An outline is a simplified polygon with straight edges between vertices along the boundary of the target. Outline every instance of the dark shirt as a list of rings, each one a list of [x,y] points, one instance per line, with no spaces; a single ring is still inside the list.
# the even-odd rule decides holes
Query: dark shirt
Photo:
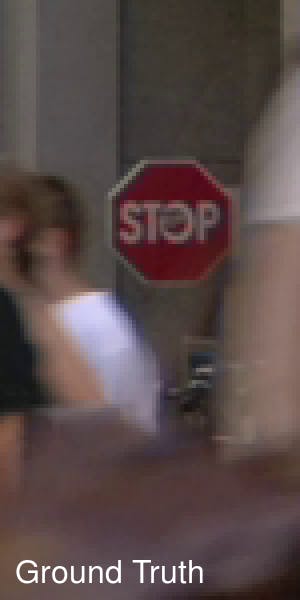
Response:
[[[4,288],[0,287],[0,330],[1,334],[0,339],[0,414],[27,412],[44,403],[44,395],[35,375],[35,352],[30,340],[26,338],[25,332],[17,305],[12,294],[8,293]]]

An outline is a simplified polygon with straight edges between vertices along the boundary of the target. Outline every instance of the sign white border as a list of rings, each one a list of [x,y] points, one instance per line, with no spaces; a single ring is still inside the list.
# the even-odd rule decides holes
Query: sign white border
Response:
[[[198,286],[201,282],[206,281],[217,266],[226,255],[230,253],[229,249],[225,250],[214,262],[207,270],[203,276],[197,280],[160,281],[148,279],[139,271],[114,247],[112,242],[113,236],[113,207],[115,199],[118,195],[127,188],[148,165],[185,165],[194,166],[202,173],[204,173],[208,180],[223,194],[227,197],[232,206],[233,200],[228,189],[220,184],[216,178],[195,158],[181,158],[171,159],[167,158],[155,159],[148,158],[140,161],[108,192],[108,199],[107,203],[108,211],[106,222],[108,226],[106,230],[107,234],[106,239],[108,248],[113,254],[126,268],[131,273],[142,283],[152,287],[161,288],[168,288],[189,287]],[[232,222],[231,224],[231,241],[233,236]]]

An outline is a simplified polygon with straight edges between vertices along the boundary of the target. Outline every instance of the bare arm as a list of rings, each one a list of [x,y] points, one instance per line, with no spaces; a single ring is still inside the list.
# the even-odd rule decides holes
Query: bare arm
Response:
[[[90,407],[101,407],[104,403],[104,396],[101,383],[95,371],[89,364],[76,342],[69,336],[52,316],[46,306],[36,305],[30,311],[30,318],[32,339],[39,349],[38,376],[55,397],[69,406]]]
[[[226,293],[225,307],[224,356],[225,373],[223,389],[224,398],[223,431],[234,438],[237,445],[252,441],[258,446],[279,447],[288,445],[300,432],[300,404],[298,398],[300,378],[299,356],[300,352],[299,311],[300,304],[299,285],[300,225],[295,223],[261,225],[254,230],[247,242],[245,256]]]

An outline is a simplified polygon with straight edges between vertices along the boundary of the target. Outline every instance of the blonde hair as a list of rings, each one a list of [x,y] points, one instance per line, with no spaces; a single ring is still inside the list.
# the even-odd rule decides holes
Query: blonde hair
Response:
[[[2,166],[0,170],[0,218],[15,216],[29,217],[33,218],[34,208],[34,204],[33,200],[35,193],[35,187],[33,184],[33,175],[31,172],[22,170],[12,166]]]
[[[40,231],[51,228],[60,230],[66,234],[67,241],[66,258],[71,260],[78,259],[80,255],[82,245],[84,225],[85,220],[83,214],[79,194],[77,188],[63,178],[58,176],[43,174],[37,174],[34,179],[35,186],[38,193],[34,195],[34,200],[37,204],[34,219],[34,229]]]

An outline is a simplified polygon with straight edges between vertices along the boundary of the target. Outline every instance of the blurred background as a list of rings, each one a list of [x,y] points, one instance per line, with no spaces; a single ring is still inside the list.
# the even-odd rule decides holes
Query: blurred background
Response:
[[[113,288],[152,343],[162,363],[169,388],[169,400],[181,408],[195,427],[205,428],[213,392],[220,325],[220,301],[224,277],[224,263],[197,287],[160,289],[142,283],[111,254],[105,241],[108,224],[108,191],[138,161],[145,158],[196,158],[232,193],[234,208],[243,207],[242,193],[244,150],[250,132],[285,66],[286,51],[300,32],[300,8],[298,0],[0,0],[0,159],[16,160],[22,167],[64,175],[80,187],[88,215],[89,236],[84,263],[86,273],[98,287]],[[98,423],[92,419],[88,424],[77,422],[57,427],[38,423],[33,434],[33,449],[26,446],[27,460],[34,465],[22,498],[26,510],[14,512],[14,523],[30,537],[35,523],[38,533],[60,535],[64,528],[69,551],[82,551],[86,561],[106,544],[109,560],[119,546],[125,557],[137,547],[163,559],[176,547],[176,557],[199,557],[198,545],[201,541],[214,570],[214,549],[210,551],[216,513],[221,514],[221,553],[217,547],[216,572],[227,576],[226,557],[240,558],[240,540],[251,557],[249,572],[262,574],[265,556],[274,559],[273,548],[284,548],[292,526],[284,511],[289,499],[276,493],[272,514],[266,489],[261,483],[264,463],[254,473],[243,469],[232,475],[223,464],[215,473],[215,464],[199,448],[190,448],[173,462],[157,451],[157,462],[154,456],[120,457],[131,433],[114,423]],[[113,467],[114,439],[120,440],[121,449]],[[5,556],[15,564],[14,539]],[[264,544],[257,541],[271,513]],[[234,581],[238,569],[233,573],[232,561],[230,582]],[[74,530],[77,534],[77,546],[73,546]],[[29,548],[27,536],[21,550]],[[140,598],[139,590],[128,598]],[[161,547],[161,530],[166,537]],[[153,495],[164,502],[153,502]],[[280,509],[285,517],[277,518]]]
[[[105,245],[104,234],[106,226],[107,192],[121,175],[142,158],[195,157],[238,197],[242,174],[243,150],[247,135],[260,112],[279,72],[286,46],[300,28],[299,9],[295,0],[120,0],[0,0],[1,52],[1,125],[0,146],[2,157],[15,157],[22,165],[65,175],[81,187],[90,217],[91,231],[85,268],[97,285],[114,287],[150,337],[177,385],[182,373],[184,338],[188,336],[215,336],[216,295],[218,287],[218,272],[196,288],[159,290],[143,285],[111,256]]]
[[[284,63],[285,50],[300,29],[300,11],[296,0],[111,0],[0,0],[2,98],[0,148],[3,158],[12,157],[23,166],[64,175],[80,186],[89,216],[89,236],[85,261],[86,270],[97,286],[113,288],[135,317],[161,358],[169,386],[184,388],[189,386],[189,338],[192,349],[204,337],[214,342],[216,334],[219,296],[223,274],[217,270],[205,281],[189,289],[159,289],[142,283],[112,256],[105,242],[108,208],[108,191],[136,162],[144,158],[190,157],[199,160],[232,193],[235,203],[239,203],[243,169],[243,153],[248,134],[259,115]]]

